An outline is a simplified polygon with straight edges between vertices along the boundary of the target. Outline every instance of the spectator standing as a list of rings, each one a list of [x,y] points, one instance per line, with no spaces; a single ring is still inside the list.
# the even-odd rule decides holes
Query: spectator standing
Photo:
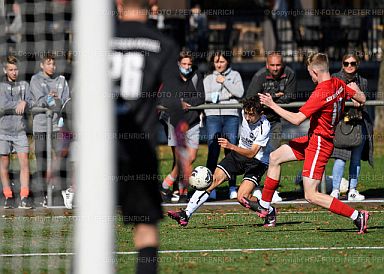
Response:
[[[230,55],[225,51],[218,51],[213,54],[211,60],[213,72],[205,77],[204,81],[205,101],[210,104],[217,104],[222,105],[239,103],[239,99],[244,95],[244,89],[242,79],[239,73],[231,68],[231,60]],[[214,173],[220,153],[220,146],[218,142],[218,138],[226,138],[232,144],[237,145],[239,122],[240,124],[239,111],[236,109],[205,109],[206,120],[206,124],[208,144],[208,156],[206,166]],[[229,199],[237,199],[236,176],[231,175],[229,182]],[[216,199],[216,191],[213,188],[210,198]],[[225,155],[229,153],[229,149],[225,149]]]
[[[15,114],[5,115],[1,116],[0,121],[0,174],[5,200],[4,208],[11,208],[15,207],[15,198],[11,186],[9,175],[10,154],[16,150],[20,166],[20,203],[19,208],[29,209],[32,208],[32,203],[29,197],[29,185],[30,181],[29,160],[29,145],[26,133],[26,121],[24,117],[25,111],[32,106],[32,98],[29,84],[24,81],[17,81],[18,75],[18,69],[17,65],[18,61],[15,56],[8,56],[4,65],[5,78],[0,84],[0,109],[5,110],[15,110]]]
[[[178,99],[179,97],[184,111],[184,120],[188,123],[189,127],[185,137],[188,155],[188,164],[192,170],[192,165],[196,158],[199,144],[200,128],[200,111],[196,110],[189,110],[190,107],[200,105],[204,103],[204,88],[202,75],[197,71],[197,67],[193,66],[193,59],[191,53],[183,50],[179,55],[178,60],[179,73],[176,77],[178,86],[176,90]],[[171,173],[167,175],[162,184],[161,191],[163,197],[163,201],[170,202],[171,200],[172,194],[170,189],[179,175],[179,167],[174,163]],[[168,145],[171,146],[176,162],[180,160],[178,158],[175,154],[175,148],[177,144],[174,128],[168,119],[167,125],[168,129]],[[183,203],[187,202],[188,186],[188,182],[187,178],[180,178],[179,183],[179,202]],[[162,105],[169,107],[168,103],[164,99]]]
[[[164,15],[160,12],[159,11],[159,6],[156,4],[155,4],[150,7],[150,12],[148,18],[149,23],[153,25],[155,27],[160,30],[163,30],[165,27],[164,21],[165,19]]]
[[[291,100],[296,89],[296,77],[294,71],[283,63],[283,58],[280,52],[270,52],[267,57],[266,66],[255,73],[247,90],[246,96],[247,98],[252,97],[260,93],[264,94],[269,93],[276,103],[289,103]],[[273,152],[279,147],[281,143],[282,125],[280,116],[278,115],[270,109],[266,109],[265,112],[267,118],[271,125],[270,146]]]
[[[35,108],[36,107],[45,107],[54,110],[60,109],[63,104],[70,98],[70,91],[66,80],[64,76],[56,74],[55,55],[48,53],[43,55],[40,65],[41,71],[32,76],[30,84],[31,84],[31,90]],[[52,153],[47,151],[46,145],[47,139],[47,119],[45,113],[35,114],[33,120],[33,133],[35,141],[35,149],[37,168],[37,178],[39,186],[43,189],[43,199],[42,204],[45,208],[47,204],[46,190],[48,183],[53,177],[53,172],[47,169],[47,153]],[[58,138],[59,126],[59,117],[57,112],[54,112],[52,119],[52,147],[55,152],[55,157],[51,157],[54,159],[59,156]]]
[[[354,105],[353,109],[358,112],[358,116],[362,118],[360,122],[362,129],[362,142],[359,146],[351,148],[343,149],[335,147],[331,157],[335,158],[335,162],[333,167],[332,176],[333,189],[331,195],[332,197],[339,198],[340,190],[340,185],[347,159],[350,160],[349,171],[349,185],[348,200],[353,201],[360,201],[365,199],[365,196],[360,194],[357,190],[358,180],[361,169],[361,160],[368,161],[372,167],[373,165],[373,124],[366,107],[352,99]],[[367,79],[360,76],[358,72],[359,59],[356,54],[345,54],[342,59],[342,67],[340,71],[332,75],[342,80],[347,84],[353,82],[357,84],[361,91],[363,91],[367,96],[368,88]]]

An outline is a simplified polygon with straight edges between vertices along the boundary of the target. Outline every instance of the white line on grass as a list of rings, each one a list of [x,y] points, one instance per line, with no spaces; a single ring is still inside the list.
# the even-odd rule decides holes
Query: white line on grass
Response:
[[[224,206],[241,205],[237,202],[208,202],[203,204],[205,205],[203,206]],[[384,203],[384,199],[367,199],[363,201],[354,201],[342,200],[343,203]],[[276,203],[275,204],[302,204],[308,204],[308,202],[304,200],[297,200],[293,201],[284,201]],[[183,205],[187,205],[187,203],[164,203],[161,205],[169,207],[178,207]]]
[[[195,253],[208,252],[212,253],[217,252],[242,252],[273,251],[302,251],[325,250],[384,250],[384,246],[379,246],[373,247],[365,246],[367,247],[361,246],[363,247],[300,247],[296,248],[292,247],[282,248],[257,248],[235,249],[211,249],[189,250],[160,250],[159,253],[167,254],[176,253]],[[76,253],[26,253],[24,254],[20,253],[18,254],[0,254],[0,257],[23,257],[46,256],[72,256]],[[133,255],[139,253],[135,251],[129,252],[114,252],[114,254],[119,255]]]

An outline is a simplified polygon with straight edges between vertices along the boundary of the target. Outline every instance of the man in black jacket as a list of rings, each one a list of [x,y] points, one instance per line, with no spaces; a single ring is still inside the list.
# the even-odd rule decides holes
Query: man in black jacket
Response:
[[[268,54],[265,67],[256,72],[252,79],[247,91],[246,95],[247,99],[261,93],[265,94],[270,93],[274,101],[278,103],[289,103],[291,100],[296,89],[296,79],[294,71],[283,63],[283,59],[281,53],[276,52],[272,52]],[[279,147],[281,142],[281,137],[282,127],[280,118],[274,111],[267,109],[263,112],[266,114],[267,118],[271,125],[270,147],[272,152]]]

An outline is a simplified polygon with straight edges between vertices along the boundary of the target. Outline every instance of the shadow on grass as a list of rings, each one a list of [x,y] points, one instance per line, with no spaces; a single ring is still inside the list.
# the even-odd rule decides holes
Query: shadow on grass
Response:
[[[365,195],[367,199],[368,198],[383,198],[384,196],[384,188],[378,188],[374,189],[369,189],[361,192],[361,194]]]

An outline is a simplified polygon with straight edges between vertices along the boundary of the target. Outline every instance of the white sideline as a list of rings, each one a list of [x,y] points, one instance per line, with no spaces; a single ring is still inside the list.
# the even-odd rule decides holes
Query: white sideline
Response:
[[[296,247],[278,248],[254,248],[232,249],[211,249],[189,250],[160,250],[159,253],[167,254],[176,253],[187,253],[216,252],[250,252],[255,251],[253,252],[262,251],[302,251],[325,250],[384,250],[384,246],[379,246],[371,247],[367,246],[353,247],[347,246],[349,247],[300,247],[294,248]],[[23,254],[19,253],[17,254],[0,254],[0,257],[23,257],[46,256],[72,256],[76,253],[27,253]],[[133,255],[138,253],[135,250],[130,252],[114,252],[114,254],[119,255]]]

